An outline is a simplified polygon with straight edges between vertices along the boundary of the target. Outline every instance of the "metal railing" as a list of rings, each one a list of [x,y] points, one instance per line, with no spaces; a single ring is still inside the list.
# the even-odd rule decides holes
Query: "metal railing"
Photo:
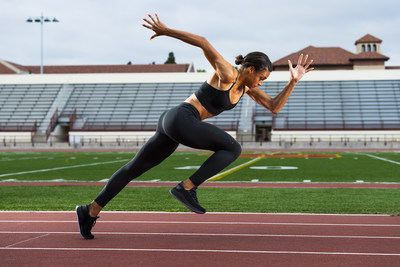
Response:
[[[392,119],[384,120],[365,120],[359,119],[337,120],[319,120],[321,119],[312,120],[308,119],[308,120],[293,119],[286,117],[281,117],[273,116],[272,121],[272,128],[275,130],[400,130],[400,121]]]
[[[57,124],[58,119],[59,115],[58,113],[58,109],[56,109],[52,117],[51,117],[49,125],[47,129],[46,130],[46,140],[48,139],[51,133],[54,129]]]
[[[74,131],[155,131],[157,127],[157,121],[140,121],[136,122],[130,121],[92,121],[88,120],[82,127],[76,128],[73,127],[73,124],[70,120],[70,129]],[[239,122],[240,121],[218,121],[214,123],[210,122],[213,124],[224,130],[229,131],[237,131]],[[71,128],[71,123],[72,123],[72,127]]]

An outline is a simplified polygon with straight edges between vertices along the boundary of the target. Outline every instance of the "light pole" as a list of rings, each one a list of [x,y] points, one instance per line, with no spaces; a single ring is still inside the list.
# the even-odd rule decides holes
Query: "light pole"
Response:
[[[41,64],[40,73],[43,74],[43,26],[45,22],[60,22],[54,17],[44,17],[43,14],[39,17],[30,17],[25,21],[30,23],[32,22],[36,22],[41,24]]]

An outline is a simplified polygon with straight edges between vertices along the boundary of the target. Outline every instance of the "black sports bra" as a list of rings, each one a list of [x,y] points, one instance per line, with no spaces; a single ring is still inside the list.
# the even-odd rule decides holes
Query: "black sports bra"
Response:
[[[230,92],[237,80],[237,76],[235,81],[229,89],[224,91],[223,90],[219,90],[213,87],[206,82],[204,82],[201,86],[195,93],[195,95],[200,102],[203,107],[209,112],[214,115],[217,115],[226,110],[229,110],[235,107],[242,97],[246,88],[243,85],[243,90],[242,95],[238,102],[234,104],[231,103],[230,98]]]

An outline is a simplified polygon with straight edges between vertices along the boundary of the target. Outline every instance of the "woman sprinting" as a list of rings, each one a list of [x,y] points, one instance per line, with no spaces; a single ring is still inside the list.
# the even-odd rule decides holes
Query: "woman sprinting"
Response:
[[[173,153],[179,144],[198,149],[215,151],[193,175],[170,190],[171,195],[192,211],[199,214],[203,214],[207,211],[199,204],[195,190],[206,180],[222,170],[239,157],[241,151],[241,146],[235,139],[224,131],[213,125],[203,122],[204,119],[216,116],[226,110],[234,108],[245,93],[257,103],[273,113],[278,113],[287,101],[295,86],[306,73],[314,69],[309,67],[313,60],[308,60],[308,56],[300,55],[295,69],[289,60],[290,79],[281,92],[273,98],[259,88],[269,76],[272,70],[272,65],[267,55],[260,52],[252,52],[243,57],[242,55],[237,56],[235,63],[241,66],[238,70],[225,60],[205,38],[191,33],[169,28],[160,19],[156,13],[154,18],[150,13],[142,25],[155,33],[150,39],[160,36],[167,36],[178,39],[201,49],[214,70],[209,79],[202,84],[198,90],[177,106],[165,112],[160,116],[155,134],[139,151],[133,159],[111,176],[107,184],[95,199],[89,204],[76,207],[79,229],[82,236],[86,239],[94,239],[91,230],[97,219],[100,212],[129,182],[160,163]]]

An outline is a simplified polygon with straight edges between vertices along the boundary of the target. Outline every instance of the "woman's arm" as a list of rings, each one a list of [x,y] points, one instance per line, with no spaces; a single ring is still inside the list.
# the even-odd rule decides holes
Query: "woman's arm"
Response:
[[[151,21],[145,18],[143,20],[148,24],[143,24],[143,26],[154,31],[155,33],[150,39],[163,35],[175,38],[192,45],[201,48],[205,56],[215,70],[217,75],[222,83],[230,83],[234,82],[236,76],[232,67],[230,63],[226,61],[208,41],[204,37],[187,32],[173,29],[169,28],[163,23],[159,19],[158,15],[155,13],[155,19],[149,14]]]
[[[303,54],[301,54],[298,60],[296,68],[293,68],[292,64],[290,60],[288,61],[290,70],[291,76],[288,82],[283,90],[276,96],[272,98],[266,93],[257,87],[255,88],[250,88],[246,93],[257,103],[269,110],[275,114],[279,113],[287,101],[291,94],[294,88],[298,82],[305,74],[314,69],[309,67],[313,60],[310,60],[307,64],[308,54],[305,57],[303,61]]]

